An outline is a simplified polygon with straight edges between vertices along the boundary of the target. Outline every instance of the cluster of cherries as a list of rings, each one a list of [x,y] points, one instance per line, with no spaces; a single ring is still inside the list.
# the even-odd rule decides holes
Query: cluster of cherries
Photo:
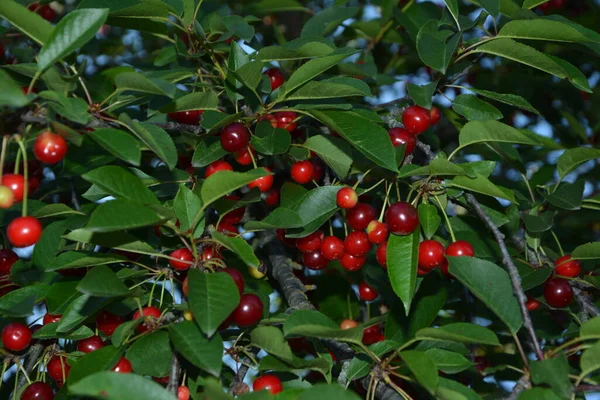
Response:
[[[543,295],[547,304],[555,308],[561,308],[568,307],[571,303],[574,296],[573,289],[566,278],[575,278],[579,276],[582,270],[580,261],[572,259],[571,255],[566,254],[555,261],[555,267],[553,272],[554,276],[547,280],[543,289]],[[529,311],[533,311],[538,309],[542,305],[539,301],[532,297],[528,297],[526,305]]]

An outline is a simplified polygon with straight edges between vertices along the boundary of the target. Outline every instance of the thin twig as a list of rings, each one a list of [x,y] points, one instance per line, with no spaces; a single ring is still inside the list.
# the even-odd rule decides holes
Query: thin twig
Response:
[[[195,134],[199,134],[204,133],[204,129],[198,125],[192,125],[184,124],[173,122],[169,122],[165,123],[158,123],[152,124],[166,130],[179,131],[187,131]]]
[[[180,365],[176,352],[174,352],[172,357],[171,370],[167,387],[168,391],[176,395],[178,390],[180,374],[181,370]]]
[[[521,377],[517,382],[512,391],[510,395],[503,399],[506,400],[517,400],[520,394],[525,390],[531,387],[529,380],[529,375],[527,374]]]

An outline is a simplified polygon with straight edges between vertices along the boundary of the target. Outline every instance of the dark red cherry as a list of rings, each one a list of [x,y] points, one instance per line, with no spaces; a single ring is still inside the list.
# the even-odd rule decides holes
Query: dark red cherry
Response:
[[[359,296],[361,300],[366,301],[372,301],[376,299],[379,295],[375,289],[369,285],[364,281],[361,281],[358,286]]]
[[[429,128],[431,121],[430,112],[427,110],[417,105],[413,105],[406,108],[402,116],[402,121],[404,126],[407,131],[416,135],[420,134]]]
[[[445,251],[446,255],[451,256],[465,256],[474,257],[475,254],[472,245],[466,241],[460,240],[455,242],[448,245]]]
[[[27,386],[21,395],[20,400],[54,400],[54,395],[52,387],[48,383],[37,381],[39,382],[34,382]]]
[[[64,382],[68,376],[70,370],[70,366],[67,362],[66,357],[56,355],[51,358],[47,365],[48,375],[53,379],[58,382]]]
[[[345,252],[351,255],[356,257],[365,256],[369,252],[371,248],[371,244],[366,233],[362,231],[353,231],[348,234],[344,242],[344,246]]]
[[[405,146],[405,150],[404,154],[407,155],[412,154],[416,146],[416,142],[417,140],[415,135],[402,128],[397,127],[389,130],[388,134],[389,134],[391,140],[394,147],[404,144]]]
[[[324,238],[324,232],[318,230],[305,237],[296,239],[296,246],[301,252],[306,253],[315,251],[320,250],[323,238]]]
[[[309,160],[311,162],[312,166],[312,179],[317,182],[319,182],[323,177],[325,170],[323,163],[320,159],[314,157]]]
[[[378,246],[376,252],[376,257],[377,261],[382,267],[387,268],[387,241],[385,241]]]
[[[294,238],[289,238],[285,236],[286,234],[286,230],[284,229],[277,229],[276,232],[277,237],[279,241],[290,247],[296,247],[296,243],[298,241]]]
[[[242,123],[236,122],[228,125],[222,129],[220,136],[221,145],[224,150],[233,153],[241,150],[248,146],[250,139],[250,135],[246,127]]]
[[[225,268],[218,271],[221,272],[229,274],[233,279],[233,280],[237,287],[240,295],[242,295],[244,291],[245,283],[244,279],[242,275],[237,269],[233,268]]]
[[[308,160],[298,161],[293,164],[291,170],[291,176],[293,180],[300,184],[305,184],[312,181],[313,177],[313,167],[312,163]]]
[[[225,161],[219,160],[210,164],[206,167],[205,174],[205,178],[207,178],[213,174],[217,172],[226,170],[229,171],[233,171],[233,167],[227,162]]]
[[[374,209],[371,205],[363,203],[358,203],[356,206],[348,210],[346,216],[346,220],[349,225],[355,230],[362,230],[366,229],[368,225],[372,220],[376,219],[376,214]]]
[[[271,85],[271,90],[273,91],[275,90],[283,84],[285,78],[283,73],[277,68],[271,68],[267,70],[263,73],[265,74],[269,77]]]
[[[42,5],[40,6],[38,2],[35,2],[28,6],[29,10],[34,12],[41,16],[44,19],[50,22],[53,22],[56,17],[56,12],[48,5]]]
[[[363,330],[363,335],[362,342],[367,345],[370,345],[384,340],[383,334],[379,325],[375,325],[368,327]]]
[[[426,240],[420,243],[418,253],[418,265],[420,269],[430,270],[441,265],[445,259],[444,254],[444,249],[443,245],[439,242],[435,240]]]
[[[323,256],[328,260],[336,260],[341,258],[345,252],[344,247],[344,242],[340,239],[334,236],[327,236],[322,241],[320,250]]]
[[[399,235],[406,235],[410,234],[416,230],[419,224],[419,219],[417,211],[414,206],[406,202],[401,201],[390,205],[385,214],[385,219],[390,232]]]
[[[150,329],[149,325],[151,326],[155,324],[160,318],[162,314],[160,310],[156,307],[152,306],[142,308],[142,314],[138,309],[133,316],[133,321],[143,316],[143,322],[137,326],[136,330],[141,333],[148,331]]]
[[[544,297],[546,301],[551,307],[558,308],[562,308],[566,307],[570,305],[573,299],[573,291],[568,281],[563,279],[557,278],[552,278],[545,283],[544,290]]]
[[[96,320],[97,329],[107,336],[111,336],[114,332],[116,328],[126,321],[125,317],[118,316],[111,313],[107,311],[102,311],[97,314]]]
[[[571,255],[566,255],[556,260],[555,265],[555,273],[558,275],[568,277],[577,277],[581,272],[581,265],[580,261],[571,259]]]
[[[280,196],[279,190],[275,189],[270,189],[266,194],[264,200],[268,207],[274,207],[279,204]]]
[[[97,350],[101,348],[105,345],[102,339],[99,336],[95,335],[89,338],[80,340],[77,347],[78,351],[86,353],[90,353]]]
[[[362,268],[366,261],[366,257],[362,256],[355,257],[348,253],[344,253],[342,257],[340,258],[340,262],[343,268],[349,271],[356,271]]]
[[[18,255],[13,251],[9,249],[0,249],[0,276],[9,275],[12,266],[15,262],[19,260]]]
[[[200,121],[202,113],[205,111],[201,110],[189,110],[185,111],[174,112],[168,113],[168,117],[172,120],[179,123],[183,124],[192,125],[198,125]]]
[[[526,306],[527,310],[531,311],[535,311],[536,310],[541,306],[541,302],[540,302],[534,298],[528,296],[527,299]]]
[[[278,128],[286,129],[289,133],[295,130],[297,126],[297,122],[294,121],[297,119],[297,114],[292,111],[284,111],[275,113],[275,117]]]
[[[253,391],[258,392],[263,390],[267,390],[270,394],[275,395],[283,390],[282,382],[278,377],[274,375],[266,374],[256,379],[253,383]]]
[[[172,268],[179,271],[184,271],[190,268],[193,263],[194,259],[193,253],[189,249],[184,247],[184,248],[177,249],[171,252],[170,257],[173,259],[169,259],[169,263]]]
[[[245,214],[246,207],[238,207],[228,212],[222,217],[221,221],[225,223],[233,224],[237,224],[241,222]],[[235,201],[239,201],[241,197],[234,195],[229,195],[224,197],[224,199]]]
[[[6,349],[13,352],[19,352],[23,350],[28,347],[31,341],[32,337],[32,333],[28,326],[22,323],[16,322],[11,322],[4,327],[1,335],[3,344]]]
[[[263,304],[260,298],[254,294],[245,294],[241,296],[240,302],[236,309],[233,312],[231,316],[233,322],[240,327],[243,328],[251,326],[259,322],[263,314]]]
[[[126,358],[125,357],[121,357],[118,362],[113,368],[112,371],[120,373],[131,373],[133,370],[131,362]]]
[[[358,196],[356,192],[353,188],[349,187],[343,187],[337,192],[336,199],[336,203],[338,207],[345,209],[350,209],[356,206],[358,202]]]
[[[320,250],[315,251],[307,253],[303,253],[302,258],[303,265],[312,270],[319,270],[323,269],[328,265],[328,261],[323,255]]]
[[[18,248],[22,247],[26,247],[37,243],[41,236],[42,232],[42,226],[37,218],[29,216],[15,218],[15,219],[10,222],[7,228],[7,236],[9,241],[13,246]]]

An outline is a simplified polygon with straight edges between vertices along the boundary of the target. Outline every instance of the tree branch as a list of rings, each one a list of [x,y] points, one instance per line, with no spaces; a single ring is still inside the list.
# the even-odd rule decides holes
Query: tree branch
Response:
[[[517,382],[512,391],[510,395],[504,398],[504,400],[517,400],[520,394],[525,390],[531,387],[531,385],[529,381],[529,375],[527,374],[521,377]]]
[[[205,132],[203,128],[198,125],[192,125],[184,124],[173,122],[169,122],[165,123],[154,123],[154,125],[166,130],[179,131],[188,131],[197,135],[201,134]]]
[[[600,316],[600,312],[588,294],[583,291],[584,286],[579,283],[575,281],[570,281],[571,285],[573,289],[574,296],[580,307],[582,312],[593,318]]]
[[[419,149],[424,153],[430,163],[435,157],[435,155],[431,149],[431,146],[424,143],[418,140],[417,140],[416,144]]]
[[[24,368],[28,375],[30,375],[36,364],[38,360],[41,356],[45,347],[42,343],[33,344],[25,355],[23,359],[28,358],[24,365]],[[27,384],[27,378],[25,374],[21,374],[18,381],[17,386],[17,391],[25,385]]]
[[[174,352],[172,358],[171,370],[167,387],[168,391],[176,395],[178,390],[179,385],[180,371],[180,364],[176,352]]]

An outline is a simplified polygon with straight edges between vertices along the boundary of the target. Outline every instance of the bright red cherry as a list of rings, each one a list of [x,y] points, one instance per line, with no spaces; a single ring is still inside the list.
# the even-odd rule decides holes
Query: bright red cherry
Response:
[[[12,322],[7,324],[2,331],[2,340],[4,347],[10,351],[17,352],[21,351],[28,347],[31,341],[32,334],[28,326],[24,324],[17,322]]]
[[[561,308],[566,307],[570,305],[573,299],[573,291],[568,281],[563,279],[557,278],[552,278],[545,283],[544,290],[544,297],[547,303],[552,307],[557,308]]]
[[[284,111],[275,113],[275,116],[278,128],[286,129],[289,133],[295,130],[297,126],[297,122],[293,122],[297,119],[297,114],[292,111]]]
[[[324,236],[324,232],[318,230],[302,238],[296,239],[296,246],[301,252],[306,253],[315,251],[320,250]]]
[[[193,263],[194,259],[194,254],[186,247],[174,250],[169,256],[175,259],[169,259],[169,263],[172,268],[180,271],[184,271],[190,268]]]
[[[387,241],[385,241],[378,246],[376,252],[376,257],[377,261],[382,267],[387,268]]]
[[[0,186],[0,207],[1,209],[5,209],[9,208],[14,204],[15,200],[14,192],[7,186],[1,185]]]
[[[46,313],[43,318],[42,323],[43,325],[47,325],[47,324],[59,322],[62,318],[62,315]]]
[[[388,236],[388,229],[387,224],[380,222],[377,220],[372,220],[367,227],[366,231],[367,231],[369,241],[374,244],[379,244],[387,240]]]
[[[340,324],[340,328],[343,330],[353,329],[354,328],[358,327],[358,323],[354,320],[348,319],[344,319]]]
[[[372,287],[365,282],[366,281],[361,281],[358,286],[359,296],[361,300],[366,301],[372,301],[376,299],[379,295],[377,291]]]
[[[371,244],[366,233],[362,231],[353,231],[348,234],[344,242],[344,246],[345,252],[351,255],[356,257],[365,256],[369,252],[371,248]]]
[[[416,142],[417,140],[415,135],[402,128],[397,127],[389,130],[388,134],[389,134],[391,140],[394,147],[396,147],[402,144],[405,144],[405,155],[412,154],[416,146]]]
[[[344,253],[342,257],[340,258],[340,262],[343,268],[349,271],[356,271],[362,268],[366,261],[366,257],[362,256],[353,256],[348,253]]]
[[[581,265],[580,261],[571,259],[571,255],[566,255],[556,260],[555,265],[555,272],[557,275],[569,277],[577,277],[581,272]]]
[[[282,391],[283,387],[281,381],[278,377],[274,375],[266,374],[256,379],[253,383],[253,391],[258,392],[258,391],[267,390],[271,394],[276,394]]]
[[[152,306],[149,306],[142,309],[142,315],[138,309],[133,316],[133,320],[140,318],[143,314],[143,322],[136,327],[137,331],[141,333],[148,331],[151,328],[147,325],[152,325],[156,323],[160,318],[162,314],[160,310],[156,307]]]
[[[376,214],[374,209],[371,205],[364,203],[358,203],[356,206],[348,210],[346,216],[346,220],[349,225],[355,230],[364,230],[372,220],[376,219]]]
[[[268,75],[270,80],[271,88],[272,91],[276,90],[279,87],[284,83],[284,74],[277,68],[270,68],[263,73],[267,75]]]
[[[431,126],[433,126],[437,124],[438,123],[441,116],[440,111],[437,107],[433,106],[432,106],[430,110],[430,116]]]
[[[246,127],[242,123],[237,122],[230,124],[223,128],[220,135],[220,139],[222,148],[226,151],[233,153],[241,150],[248,146],[250,139],[250,135]]]
[[[363,335],[362,342],[367,345],[370,345],[381,341],[385,339],[383,336],[381,329],[378,325],[375,325],[368,327],[363,330]]]
[[[1,184],[9,188],[13,193],[15,202],[22,202],[24,195],[24,187],[25,183],[24,176],[19,174],[6,174],[2,176]]]
[[[414,105],[406,108],[402,116],[402,121],[406,130],[411,133],[417,135],[423,132],[429,128],[431,121],[430,112],[420,106]]]
[[[204,246],[201,251],[199,256],[202,261],[207,261],[213,259],[223,259],[218,250],[211,246]]]
[[[126,358],[125,357],[121,357],[118,362],[113,368],[112,371],[120,373],[131,373],[133,370],[131,362]]]
[[[7,236],[9,241],[13,246],[18,248],[22,247],[26,247],[37,243],[41,236],[42,232],[42,226],[37,218],[29,216],[15,218],[15,219],[10,222],[7,228]]]
[[[339,259],[343,256],[345,251],[344,248],[344,242],[340,239],[334,236],[328,236],[323,239],[320,250],[323,256],[328,260],[335,260]]]
[[[527,310],[532,311],[538,310],[541,305],[541,302],[540,302],[534,298],[528,296],[527,300],[526,305]]]
[[[303,253],[302,258],[303,265],[312,270],[319,270],[323,269],[328,265],[328,261],[323,255],[320,250],[315,251],[307,253]]]
[[[206,166],[205,174],[205,178],[207,178],[213,174],[217,172],[226,170],[229,171],[233,171],[233,167],[227,162],[222,160],[218,160]]]
[[[47,164],[55,164],[64,159],[68,149],[68,145],[64,138],[57,134],[48,131],[40,134],[36,139],[33,146],[33,152],[36,158],[40,161]]]
[[[19,260],[18,255],[13,251],[9,249],[0,249],[0,276],[9,275],[12,266],[15,262]]]
[[[263,304],[260,298],[254,294],[245,294],[241,296],[240,302],[236,309],[233,312],[231,316],[233,323],[243,328],[251,326],[259,322],[263,314]]]
[[[275,189],[270,189],[266,194],[264,200],[268,207],[273,207],[277,206],[278,203],[279,205],[280,195],[279,190]]]
[[[177,399],[180,400],[189,400],[190,398],[190,391],[188,387],[184,386],[179,386],[177,392]]]
[[[233,280],[237,287],[240,295],[242,295],[244,291],[245,283],[244,279],[242,275],[237,269],[233,268],[225,268],[218,271],[221,272],[229,274],[233,279]]]
[[[252,146],[247,146],[247,147],[234,153],[234,157],[235,161],[241,165],[248,165],[252,164],[252,160],[256,153]]]
[[[356,206],[358,202],[358,196],[356,192],[353,188],[349,187],[343,187],[337,192],[336,199],[336,203],[338,207],[345,209],[350,209]]]
[[[28,6],[29,10],[34,12],[41,16],[44,19],[50,22],[53,22],[56,17],[56,12],[48,5],[44,5],[40,6],[38,2],[36,2]]]
[[[293,164],[291,170],[291,176],[293,180],[300,184],[305,184],[311,181],[313,177],[313,167],[312,163],[308,160],[298,161]]]
[[[95,335],[89,338],[80,340],[77,347],[78,351],[85,353],[90,353],[97,350],[101,348],[105,345],[102,339],[99,336]]]
[[[172,112],[168,113],[168,117],[172,120],[179,123],[183,124],[192,125],[198,125],[200,121],[201,116],[204,111],[202,110],[186,110],[188,111]]]
[[[419,244],[418,257],[418,265],[420,269],[430,270],[441,265],[445,259],[444,254],[444,249],[443,245],[439,242],[435,240],[425,240]]]
[[[53,356],[48,363],[47,366],[48,375],[53,379],[58,382],[64,382],[68,376],[70,370],[70,366],[67,362],[66,357],[62,356]]]
[[[451,256],[465,256],[474,257],[475,254],[472,245],[466,241],[460,240],[455,242],[448,245],[445,251],[446,255]]]
[[[233,237],[237,235],[238,231],[237,227],[233,224],[226,222],[221,221],[218,225],[217,229],[219,232],[231,237]]]
[[[114,332],[118,326],[125,322],[125,317],[118,316],[111,313],[107,311],[102,311],[98,313],[96,318],[96,322],[98,330],[107,336],[111,336]]]
[[[401,201],[390,205],[385,214],[385,219],[390,232],[399,235],[408,235],[415,231],[418,227],[419,223],[419,219],[417,211],[414,206],[406,202]]]
[[[34,382],[27,386],[21,395],[20,400],[54,400],[54,395],[52,387],[48,383],[37,381],[39,382]]]
[[[256,179],[248,184],[248,188],[251,189],[255,187],[258,187],[260,191],[264,193],[270,190],[273,184],[274,178],[275,177],[271,174]],[[272,172],[270,168],[265,167],[265,168],[268,172]]]

